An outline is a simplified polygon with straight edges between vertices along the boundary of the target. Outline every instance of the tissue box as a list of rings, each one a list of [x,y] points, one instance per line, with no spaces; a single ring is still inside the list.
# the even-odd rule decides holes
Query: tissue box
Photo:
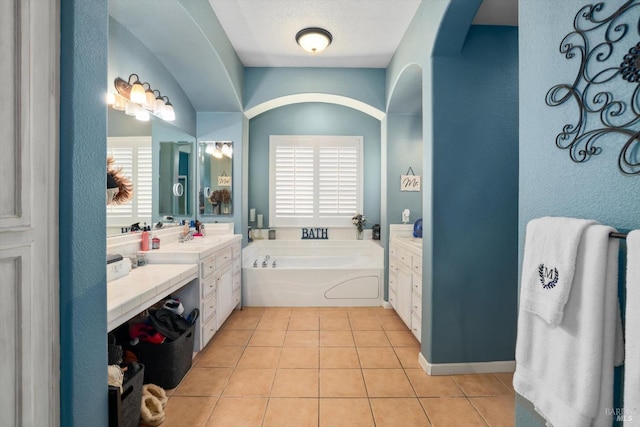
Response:
[[[122,260],[108,264],[107,267],[107,282],[109,282],[125,276],[131,271],[131,259],[127,258],[122,259]]]

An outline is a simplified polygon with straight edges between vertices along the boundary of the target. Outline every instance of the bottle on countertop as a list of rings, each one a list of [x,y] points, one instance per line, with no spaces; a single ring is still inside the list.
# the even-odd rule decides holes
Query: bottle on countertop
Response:
[[[160,238],[156,236],[153,236],[152,241],[152,249],[159,249],[160,247]]]
[[[141,234],[141,251],[149,251],[150,246],[149,245],[150,240],[149,233],[145,227]]]

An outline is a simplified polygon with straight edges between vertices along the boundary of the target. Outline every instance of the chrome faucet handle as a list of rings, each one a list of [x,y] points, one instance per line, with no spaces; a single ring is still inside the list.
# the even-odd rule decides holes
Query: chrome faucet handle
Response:
[[[253,266],[255,269],[258,265],[258,260],[256,259],[253,264]]]
[[[276,260],[274,260],[272,264],[272,268],[275,268],[276,266]]]

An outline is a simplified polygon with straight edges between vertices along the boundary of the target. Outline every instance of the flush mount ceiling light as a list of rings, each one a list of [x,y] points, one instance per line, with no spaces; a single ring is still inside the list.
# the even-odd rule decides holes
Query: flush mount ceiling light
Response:
[[[295,37],[297,43],[305,50],[312,53],[317,53],[323,50],[330,45],[332,41],[332,37],[331,33],[324,29],[315,27],[311,27],[300,30]]]
[[[130,74],[128,81],[117,77],[114,81],[116,92],[107,94],[107,103],[117,110],[125,111],[126,114],[135,116],[139,120],[147,122],[152,114],[166,121],[175,121],[175,111],[167,96],[162,96],[160,91],[152,89],[148,82],[141,83],[137,74]]]

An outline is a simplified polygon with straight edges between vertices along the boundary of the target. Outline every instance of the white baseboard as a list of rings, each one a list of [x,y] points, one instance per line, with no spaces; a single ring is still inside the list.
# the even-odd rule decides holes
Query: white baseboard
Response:
[[[386,309],[391,309],[393,308],[389,302],[383,300],[382,303],[382,307]]]
[[[426,373],[433,376],[442,375],[468,374],[487,373],[492,373],[515,372],[515,361],[474,362],[470,363],[452,363],[432,364],[428,362],[420,352],[419,355],[419,363]]]

